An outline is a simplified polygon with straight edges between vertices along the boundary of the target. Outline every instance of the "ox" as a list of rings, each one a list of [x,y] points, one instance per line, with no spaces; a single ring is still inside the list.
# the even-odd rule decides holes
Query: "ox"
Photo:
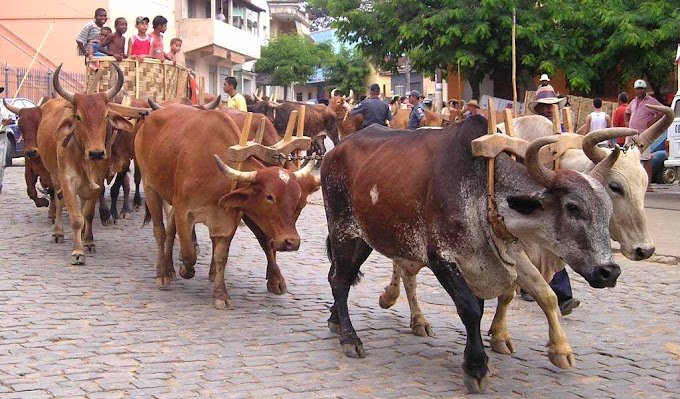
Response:
[[[357,131],[362,129],[363,115],[352,115],[345,107],[345,103],[350,101],[353,97],[353,93],[350,89],[350,93],[347,97],[336,94],[337,89],[335,89],[331,92],[331,96],[329,100],[328,107],[334,114],[336,118],[338,127],[339,139],[342,139]]]
[[[92,220],[94,216],[94,207],[101,191],[101,187],[109,169],[111,146],[113,139],[112,127],[121,131],[132,131],[132,125],[124,117],[108,108],[107,104],[123,86],[123,73],[116,64],[112,64],[118,75],[115,85],[104,93],[89,94],[73,93],[69,92],[62,87],[59,81],[61,65],[54,72],[53,83],[55,90],[65,100],[52,100],[58,102],[52,110],[43,114],[43,118],[38,129],[38,150],[44,165],[50,174],[56,194],[56,218],[53,236],[55,242],[63,242],[64,237],[62,212],[64,204],[68,211],[73,235],[72,264],[85,264],[84,248],[92,253],[96,251],[92,230]],[[78,208],[78,196],[82,207]]]
[[[278,103],[260,100],[249,106],[248,111],[264,114],[273,122],[274,126],[280,137],[283,137],[292,111],[299,110],[302,105],[306,106],[304,124],[304,135],[313,139],[311,152],[315,152],[320,155],[325,154],[325,149],[324,140],[327,135],[336,145],[339,140],[337,126],[334,114],[325,105],[315,104],[306,104],[289,101]]]
[[[488,382],[487,363],[480,332],[484,298],[494,298],[511,287],[517,275],[514,268],[533,267],[516,240],[503,240],[496,236],[487,219],[485,159],[472,157],[470,142],[487,132],[487,121],[482,117],[473,117],[461,123],[439,130],[393,130],[376,125],[370,126],[339,144],[322,162],[321,176],[329,233],[327,241],[331,267],[328,276],[335,302],[331,309],[328,328],[339,333],[343,352],[349,357],[365,357],[364,347],[351,323],[347,302],[350,286],[358,280],[360,266],[374,249],[398,263],[403,270],[413,273],[425,266],[429,267],[452,298],[466,329],[467,337],[463,366],[465,386],[472,392],[483,392]],[[495,201],[508,233],[521,240],[549,246],[577,270],[595,287],[614,286],[621,269],[613,262],[607,226],[611,214],[611,201],[603,188],[594,178],[569,170],[551,171],[538,163],[538,150],[557,139],[548,137],[532,143],[526,153],[526,167],[501,154],[495,160]],[[608,158],[610,165],[617,153]]]
[[[397,129],[405,129],[407,128],[410,115],[410,110],[401,110],[399,106],[397,106],[393,115],[393,119],[390,123],[390,127]],[[442,119],[441,115],[435,112],[425,108],[423,109],[426,115],[425,124],[421,126],[434,127],[441,127],[443,119]]]
[[[267,166],[251,156],[241,166],[247,171],[238,171],[225,164],[220,158],[226,158],[229,147],[238,143],[240,134],[238,127],[226,113],[218,110],[200,110],[184,106],[172,106],[154,112],[145,121],[135,137],[135,153],[142,172],[147,206],[153,223],[158,252],[156,282],[161,287],[168,286],[174,275],[172,256],[173,240],[166,233],[176,231],[179,237],[182,266],[179,273],[183,278],[193,278],[196,253],[191,237],[191,230],[196,223],[203,223],[208,227],[213,245],[212,262],[215,268],[213,292],[214,304],[218,309],[232,308],[224,280],[224,275],[230,244],[242,214],[248,217],[269,239],[267,246],[274,251],[295,251],[301,243],[294,224],[305,204],[308,195],[319,188],[318,181],[311,175],[312,161],[302,170],[294,172],[275,166]],[[168,219],[172,225],[166,231],[163,224],[162,210],[163,200],[174,207]]]
[[[18,124],[21,130],[24,142],[25,170],[25,179],[27,187],[27,194],[34,202],[37,207],[45,207],[49,206],[48,218],[54,220],[55,216],[54,201],[54,192],[52,182],[50,176],[43,163],[38,152],[37,145],[37,134],[44,110],[49,110],[58,103],[49,100],[45,103],[36,107],[30,108],[18,108],[9,104],[3,99],[4,106],[19,117]],[[50,197],[50,200],[38,196],[36,188],[38,181]]]

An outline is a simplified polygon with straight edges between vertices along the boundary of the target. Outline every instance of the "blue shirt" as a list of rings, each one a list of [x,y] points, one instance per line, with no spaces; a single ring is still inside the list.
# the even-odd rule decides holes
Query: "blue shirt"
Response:
[[[421,103],[415,104],[412,109],[410,115],[408,125],[408,129],[415,130],[419,128],[421,120],[426,117],[425,112]]]
[[[351,111],[352,115],[362,114],[363,118],[362,124],[362,128],[375,123],[385,126],[387,125],[385,120],[392,120],[392,116],[388,105],[378,97],[370,97],[361,102],[358,106]]]

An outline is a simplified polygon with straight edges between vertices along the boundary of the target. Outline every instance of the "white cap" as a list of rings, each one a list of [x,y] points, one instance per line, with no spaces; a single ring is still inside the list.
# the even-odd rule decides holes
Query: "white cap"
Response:
[[[635,81],[634,86],[635,89],[641,88],[643,89],[647,88],[647,85],[645,81],[641,79],[639,79]]]
[[[547,74],[542,74],[540,78],[540,81],[550,81],[550,80]]]

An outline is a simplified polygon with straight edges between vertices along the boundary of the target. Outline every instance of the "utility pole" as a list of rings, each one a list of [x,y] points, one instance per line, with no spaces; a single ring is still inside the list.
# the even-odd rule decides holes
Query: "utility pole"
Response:
[[[442,90],[442,68],[438,67],[435,72],[435,93],[434,104],[432,108],[434,112],[440,112],[442,108],[443,95]]]

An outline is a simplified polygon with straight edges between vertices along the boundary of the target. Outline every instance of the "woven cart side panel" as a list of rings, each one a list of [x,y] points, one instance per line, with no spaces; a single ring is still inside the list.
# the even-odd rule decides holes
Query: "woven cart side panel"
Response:
[[[104,71],[101,78],[97,86],[93,92],[103,92],[109,89],[114,84],[117,77],[111,61],[103,61],[99,61],[99,68]],[[123,72],[124,83],[122,89],[126,91],[129,95],[134,95],[135,69],[134,62],[126,61],[117,63]],[[86,87],[90,87],[92,84],[96,74],[94,71],[88,69],[87,78],[87,83]]]
[[[149,98],[159,102],[164,101],[162,94],[164,82],[163,79],[163,65],[159,63],[140,62],[138,71],[139,75],[139,90],[141,99]]]
[[[165,65],[165,96],[164,100],[169,100],[174,98],[177,96],[179,75],[180,75],[180,69],[175,66],[169,65]]]

